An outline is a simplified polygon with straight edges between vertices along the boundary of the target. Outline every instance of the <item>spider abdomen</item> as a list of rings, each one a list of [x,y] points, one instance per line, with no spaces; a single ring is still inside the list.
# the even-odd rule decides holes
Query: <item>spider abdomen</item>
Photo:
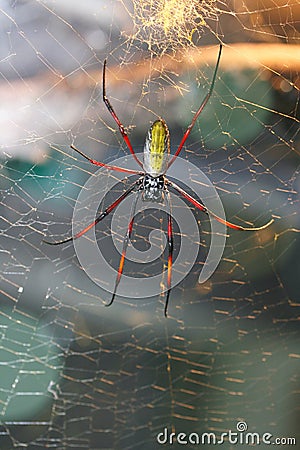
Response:
[[[169,132],[168,128],[166,124],[163,119],[157,119],[152,125],[149,129],[146,138],[144,148],[144,156],[143,167],[145,172],[153,177],[158,177],[166,172],[168,164],[168,160],[170,152],[170,141]]]

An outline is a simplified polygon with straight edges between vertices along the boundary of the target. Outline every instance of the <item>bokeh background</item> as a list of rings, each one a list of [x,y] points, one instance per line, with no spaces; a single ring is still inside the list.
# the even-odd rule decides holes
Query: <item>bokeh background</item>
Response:
[[[243,419],[251,432],[270,432],[276,437],[297,437],[299,418],[299,193],[300,7],[297,0],[202,2],[90,0],[83,2],[48,0],[0,1],[0,74],[1,226],[0,391],[0,447],[7,450],[23,448],[96,449],[159,448],[155,436],[165,428],[178,432],[226,432]],[[210,228],[208,218],[194,210],[200,228],[199,257],[191,273],[172,292],[168,320],[163,317],[164,297],[135,300],[118,297],[111,308],[103,308],[110,297],[88,278],[78,263],[72,244],[61,247],[46,247],[42,238],[60,239],[71,234],[72,212],[81,186],[96,170],[68,147],[72,143],[100,161],[109,162],[129,152],[101,100],[103,59],[108,58],[107,91],[137,150],[141,151],[148,126],[158,117],[164,117],[170,129],[173,153],[210,84],[220,42],[225,44],[214,93],[192,133],[182,155],[206,173],[220,194],[228,220],[247,226],[264,224],[273,216],[274,224],[261,232],[229,232],[222,261],[211,279],[199,286],[197,280],[210,244]],[[133,241],[139,250],[147,249],[150,230],[166,228],[166,219],[154,211],[138,218]],[[113,267],[118,266],[118,254],[111,245],[109,220],[97,228],[97,235]],[[125,271],[143,278],[161,270],[167,255],[162,249],[161,258],[149,267],[127,263]],[[175,257],[182,240],[175,223]],[[107,203],[126,187],[121,183],[118,190],[107,194]],[[226,443],[223,448],[237,448]]]

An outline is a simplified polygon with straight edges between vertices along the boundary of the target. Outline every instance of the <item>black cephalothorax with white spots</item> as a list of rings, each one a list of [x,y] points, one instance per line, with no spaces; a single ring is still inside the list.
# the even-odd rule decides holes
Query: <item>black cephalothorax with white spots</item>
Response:
[[[143,178],[143,183],[140,189],[144,192],[143,193],[142,197],[144,201],[148,201],[161,202],[163,199],[163,192],[165,185],[165,180],[164,176],[153,177],[150,175],[146,174]]]

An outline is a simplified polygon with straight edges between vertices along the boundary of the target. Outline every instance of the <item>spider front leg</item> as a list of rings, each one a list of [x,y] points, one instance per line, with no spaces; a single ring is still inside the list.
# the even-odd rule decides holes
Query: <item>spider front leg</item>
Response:
[[[230,228],[237,230],[246,231],[258,231],[266,228],[274,222],[274,219],[272,219],[267,223],[259,227],[245,227],[238,225],[232,223],[218,216],[211,211],[207,209],[204,205],[195,199],[173,182],[167,179],[166,184],[171,187],[200,210],[213,217],[214,219]]]
[[[222,50],[222,46],[220,43],[218,56],[210,88],[207,94],[198,109],[194,115],[190,124],[185,132],[179,145],[175,153],[171,159],[168,165],[168,169],[171,165],[175,160],[181,151],[187,139],[197,120],[199,116],[202,112],[210,98],[213,91],[217,74],[221,56]]]
[[[102,97],[105,104],[108,110],[117,124],[120,132],[130,151],[137,163],[142,167],[143,167],[143,165],[136,155],[133,149],[132,145],[123,125],[116,114],[106,94],[106,70],[107,60],[105,59],[103,67],[103,77],[102,81],[103,85],[103,95]]]

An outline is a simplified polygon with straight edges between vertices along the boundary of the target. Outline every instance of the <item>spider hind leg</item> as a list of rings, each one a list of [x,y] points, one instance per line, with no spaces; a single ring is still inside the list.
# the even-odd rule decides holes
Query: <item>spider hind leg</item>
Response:
[[[104,305],[107,307],[111,306],[114,301],[119,283],[120,283],[123,272],[126,256],[127,249],[131,238],[135,216],[137,203],[139,198],[139,195],[141,188],[137,191],[137,193],[132,205],[131,216],[128,225],[127,231],[125,236],[123,240],[123,246],[122,253],[120,258],[118,270],[117,275],[115,282],[114,289],[111,300],[106,304]]]

